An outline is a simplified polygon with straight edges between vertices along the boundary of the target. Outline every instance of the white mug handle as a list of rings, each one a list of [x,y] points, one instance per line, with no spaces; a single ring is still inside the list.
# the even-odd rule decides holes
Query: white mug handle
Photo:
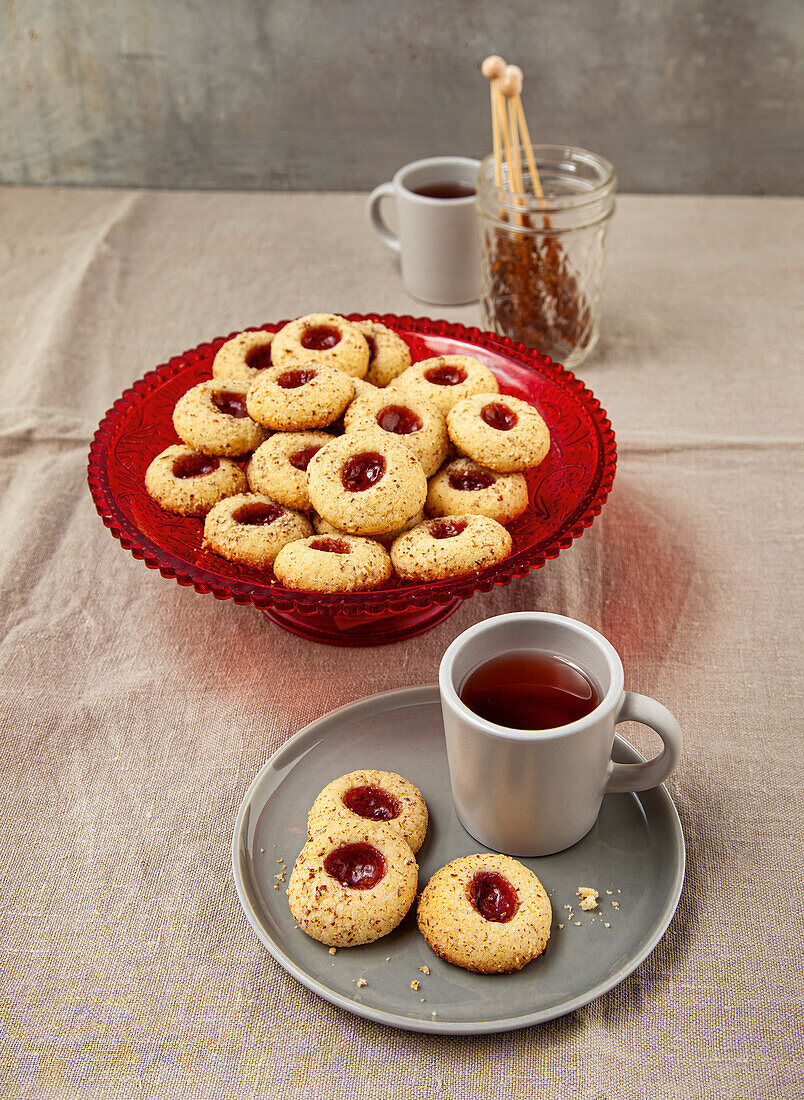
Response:
[[[669,710],[657,701],[637,693],[625,692],[614,722],[635,721],[648,725],[659,735],[664,744],[663,751],[655,759],[642,763],[626,765],[610,761],[603,793],[643,791],[656,786],[672,773],[680,756],[683,740],[679,724]]]
[[[395,252],[400,252],[401,248],[399,238],[388,227],[381,215],[381,203],[383,198],[396,196],[396,189],[392,183],[388,182],[380,185],[374,189],[367,201],[366,210],[373,227],[384,244]]]

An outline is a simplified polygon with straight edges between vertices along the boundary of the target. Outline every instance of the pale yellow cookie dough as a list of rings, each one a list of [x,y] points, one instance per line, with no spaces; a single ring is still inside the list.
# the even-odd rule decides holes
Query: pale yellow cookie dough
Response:
[[[203,540],[204,547],[231,561],[260,569],[270,568],[281,548],[287,543],[309,536],[313,530],[306,516],[280,505],[263,494],[246,493],[227,498],[213,507],[206,517]]]
[[[333,436],[320,431],[277,432],[254,452],[246,471],[249,487],[254,492],[266,494],[278,503],[297,510],[306,511],[310,509],[306,472],[310,459],[323,446],[332,440]]]
[[[378,390],[374,393],[355,398],[347,409],[344,418],[344,427],[347,435],[358,430],[378,428],[408,446],[419,459],[427,477],[433,475],[444,461],[449,445],[445,419],[439,409],[429,401],[415,394],[403,394],[389,390]]]
[[[422,508],[426,498],[427,482],[420,462],[407,446],[377,428],[341,436],[325,446],[313,457],[308,467],[308,491],[314,509],[325,519],[339,529],[352,534],[371,536],[388,533],[402,526]]]
[[[154,458],[147,469],[144,480],[147,492],[165,511],[186,516],[204,516],[218,501],[247,489],[246,477],[239,465],[230,459],[201,454],[183,443],[169,447]]]
[[[315,800],[308,816],[308,835],[312,836],[336,819],[351,821],[369,827],[384,823],[397,829],[415,853],[419,851],[426,835],[428,823],[428,810],[420,790],[408,780],[395,773],[373,770],[358,770],[339,777],[328,784]]]
[[[354,385],[351,379],[342,372],[329,367],[309,363],[274,367],[262,372],[249,388],[246,400],[249,415],[264,427],[279,431],[300,431],[325,428],[338,418],[354,397]]]
[[[385,387],[411,364],[411,355],[408,345],[399,335],[379,321],[370,320],[352,322],[366,338],[370,354],[368,370],[365,376],[366,381],[378,387]]]
[[[411,580],[434,581],[479,570],[502,560],[511,553],[512,539],[508,531],[496,521],[485,516],[473,515],[452,515],[425,521],[397,538],[391,548],[391,558],[395,570],[400,577]]]
[[[460,514],[484,515],[504,525],[510,523],[526,510],[529,500],[527,483],[521,473],[503,474],[490,470],[467,458],[457,458],[445,464],[429,482],[425,510],[430,517]]]
[[[369,346],[361,331],[341,316],[327,313],[317,313],[307,315],[289,323],[279,330],[272,345],[272,358],[277,365],[287,366],[302,363],[314,363],[336,369],[354,377],[363,378],[366,374],[369,363]]]
[[[493,854],[477,854],[456,859],[433,875],[421,895],[417,914],[418,926],[429,947],[445,961],[478,973],[499,973],[519,970],[545,950],[550,936],[552,912],[548,895],[538,878],[520,862],[508,856]],[[487,919],[482,911],[506,914],[513,908],[513,914],[507,919]],[[495,904],[494,891],[504,902]],[[492,904],[483,905],[484,899]]]
[[[252,451],[266,439],[268,433],[248,415],[247,399],[250,383],[232,378],[221,380],[215,379],[198,384],[186,392],[177,402],[173,414],[173,425],[181,440],[194,449],[210,455],[236,457]]]
[[[345,592],[369,590],[378,587],[389,579],[393,571],[387,551],[377,541],[343,534],[337,535],[316,535],[290,543],[280,550],[274,562],[274,572],[280,582],[288,588],[316,592]]]
[[[448,435],[458,450],[480,464],[500,473],[511,473],[538,466],[547,455],[550,445],[549,431],[545,422],[533,406],[519,399],[491,392],[472,395],[459,402],[447,415]]]
[[[391,387],[420,395],[431,402],[445,415],[457,402],[474,393],[495,391],[499,388],[495,376],[486,366],[473,357],[460,355],[444,355],[415,363],[392,381]]]
[[[337,820],[308,840],[297,859],[289,880],[288,895],[290,911],[302,930],[314,939],[334,947],[348,947],[372,942],[392,931],[406,915],[415,898],[418,879],[418,866],[410,847],[397,830],[390,826]],[[369,858],[362,861],[366,871],[373,866],[382,872],[379,881],[367,888],[356,888],[339,880],[328,868],[338,861],[348,859],[350,846],[367,846]]]
[[[260,331],[247,331],[241,333],[224,343],[216,354],[213,364],[213,376],[219,379],[234,378],[249,382],[253,381],[264,370],[272,367],[271,346],[275,333]]]

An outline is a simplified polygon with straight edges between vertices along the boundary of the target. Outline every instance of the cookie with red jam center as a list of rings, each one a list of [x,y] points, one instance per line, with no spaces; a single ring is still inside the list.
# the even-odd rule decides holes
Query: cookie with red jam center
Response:
[[[414,852],[418,852],[424,840],[428,824],[428,810],[420,790],[408,780],[394,773],[374,770],[361,770],[348,773],[332,781],[317,797],[308,815],[308,834],[312,836],[335,820],[342,820],[371,827],[375,822],[390,825],[399,831]]]
[[[550,936],[552,911],[546,891],[537,877],[520,862],[508,856],[493,854],[479,854],[456,859],[433,875],[421,895],[417,913],[418,926],[428,945],[440,957],[450,963],[478,973],[498,973],[518,970],[544,952]]]
[[[291,913],[303,931],[314,939],[333,947],[346,947],[373,942],[392,931],[406,915],[415,898],[418,880],[418,867],[412,851],[397,829],[383,822],[369,822],[361,818],[359,823],[337,819],[310,838],[297,858],[288,885],[288,897]]]

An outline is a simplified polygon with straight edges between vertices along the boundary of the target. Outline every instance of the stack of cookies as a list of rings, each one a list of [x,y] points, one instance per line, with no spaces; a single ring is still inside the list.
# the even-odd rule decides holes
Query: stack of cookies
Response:
[[[419,870],[414,856],[425,839],[429,814],[420,790],[402,776],[382,771],[364,770],[346,774],[328,784],[315,800],[308,817],[308,841],[297,858],[287,887],[290,909],[301,929],[314,939],[336,948],[370,943],[393,930],[406,915],[416,896]]]
[[[474,571],[506,558],[513,544],[506,526],[527,509],[528,494],[522,471],[541,463],[550,448],[549,432],[538,412],[526,402],[500,394],[496,378],[481,362],[464,355],[445,355],[411,364],[410,348],[400,336],[376,320],[350,322],[334,314],[310,314],[286,325],[277,332],[243,332],[223,345],[213,360],[213,379],[193,387],[176,404],[172,424],[183,443],[168,448],[155,458],[144,476],[147,490],[163,509],[186,516],[205,516],[203,546],[226,559],[260,569],[273,569],[278,580],[288,588],[324,592],[359,591],[382,586],[394,573],[406,580],[430,581]]]
[[[386,771],[362,770],[348,773],[330,782],[315,800],[307,818],[308,840],[295,862],[287,889],[290,911],[304,933],[332,948],[356,946],[373,942],[396,928],[411,908],[417,891],[418,869],[415,857],[425,840],[430,816],[420,790],[404,777]],[[550,934],[552,911],[546,891],[534,873],[512,857],[490,853],[460,857],[435,872],[420,896],[417,912],[418,928],[434,953],[449,963],[483,974],[519,970],[545,950]]]

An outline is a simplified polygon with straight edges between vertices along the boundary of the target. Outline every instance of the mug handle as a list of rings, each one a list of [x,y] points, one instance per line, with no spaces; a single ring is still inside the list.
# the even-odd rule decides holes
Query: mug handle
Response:
[[[614,722],[636,721],[647,725],[657,733],[664,743],[663,751],[655,758],[647,762],[635,764],[621,764],[610,761],[603,793],[643,791],[656,786],[672,773],[680,756],[683,740],[679,724],[669,710],[656,700],[636,693],[625,692]]]
[[[374,189],[367,201],[366,210],[373,227],[384,244],[395,252],[400,252],[401,248],[399,238],[390,230],[382,217],[380,207],[383,198],[396,196],[395,186],[389,182],[380,185]]]

